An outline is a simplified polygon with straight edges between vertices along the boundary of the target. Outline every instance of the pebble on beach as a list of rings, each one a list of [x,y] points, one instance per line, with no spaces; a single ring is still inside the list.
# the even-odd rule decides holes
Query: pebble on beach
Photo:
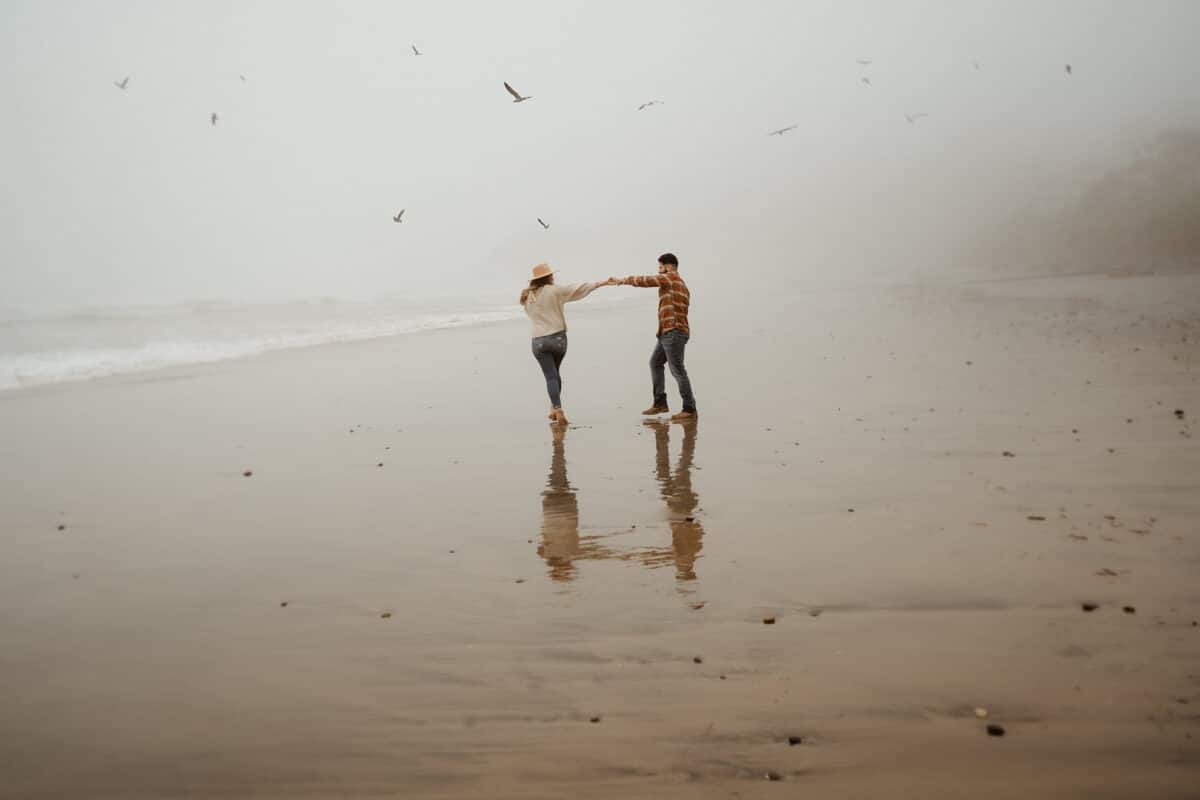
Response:
[[[778,773],[771,771],[765,772],[765,779],[769,781],[778,781],[782,780],[782,776]]]
[[[762,621],[763,625],[773,625],[776,623],[776,619],[773,615],[768,617],[764,617]]]
[[[697,655],[693,657],[693,662],[696,664],[701,664],[703,663],[703,659],[701,656]]]
[[[1010,458],[1015,457],[1015,453],[1011,451],[1006,450],[1002,452],[1002,456]]]
[[[288,601],[282,601],[280,604],[281,607],[287,607],[288,605]]]
[[[66,528],[65,524],[60,524],[56,527],[58,531],[64,531]]]
[[[986,729],[989,736],[998,737],[1003,737],[1006,732],[1003,726],[994,723],[987,725]]]
[[[1136,607],[1129,605],[1125,605],[1127,606],[1123,606],[1123,612],[1127,614],[1136,614]]]
[[[787,736],[787,742],[789,746],[796,746],[802,744],[804,740],[802,736]]]
[[[244,477],[251,477],[253,473],[251,470],[246,470],[242,473]]]
[[[392,617],[392,612],[384,612],[380,615],[382,619],[388,619]]]
[[[988,709],[981,707],[976,707],[974,710],[976,717],[980,719],[985,719],[988,715]]]
[[[1042,515],[1028,515],[1026,520],[1035,521],[1045,521],[1046,517]]]
[[[1086,602],[1081,605],[1083,612],[1090,612],[1095,611],[1098,607],[1098,605],[1094,603]]]
[[[600,716],[592,716],[589,721],[592,723],[598,723],[602,720]]]

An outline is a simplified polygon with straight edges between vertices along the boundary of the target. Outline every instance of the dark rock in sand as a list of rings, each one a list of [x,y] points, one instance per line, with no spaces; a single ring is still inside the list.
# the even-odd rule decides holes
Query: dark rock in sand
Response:
[[[287,607],[288,605],[288,601],[282,601],[280,604],[281,607]]]
[[[702,664],[703,662],[703,658],[698,655],[693,657],[693,662],[696,664]]]
[[[782,781],[782,776],[778,773],[771,771],[767,771],[764,776],[766,780],[771,781]]]
[[[592,716],[589,721],[592,723],[598,723],[601,721],[601,717],[597,716]]]
[[[989,736],[999,737],[1003,737],[1006,732],[1003,726],[994,723],[987,725],[986,729]]]
[[[1086,602],[1081,605],[1083,612],[1090,612],[1095,611],[1098,607],[1098,605],[1094,603]]]
[[[695,522],[695,517],[693,516],[689,516],[685,517],[685,522],[691,523]]]
[[[523,579],[516,579],[515,582],[517,584],[523,584],[525,581],[525,579],[521,578]]]
[[[381,618],[386,619],[388,619],[392,617],[392,613],[390,612],[384,612],[381,614]]]
[[[1118,573],[1108,568],[1103,568],[1095,572],[1099,576],[1110,577],[1114,577],[1118,576]]]
[[[799,736],[787,736],[787,743],[791,746],[795,746],[799,745],[803,743],[803,737]]]
[[[809,615],[812,617],[819,617],[822,613],[822,609],[814,608],[809,611]]]
[[[244,477],[251,477],[253,473],[251,470],[246,470],[242,473]]]
[[[385,465],[381,462],[379,462],[378,464],[377,462],[377,467],[382,467]]]
[[[855,509],[853,508],[849,508],[848,507],[847,512],[852,513],[854,513]]]
[[[724,674],[722,674],[719,676],[720,680],[726,680],[727,678],[728,677]],[[1192,624],[1195,625],[1195,623]]]
[[[1045,521],[1047,517],[1040,515],[1028,515],[1026,520],[1035,521]]]
[[[64,531],[66,528],[65,524],[60,524],[56,527],[58,531]]]
[[[1002,452],[1002,456],[1011,458],[1015,457],[1015,453],[1006,450]]]
[[[1185,417],[1185,413],[1183,409],[1174,409],[1174,414],[1177,419],[1182,419]]]
[[[1135,614],[1137,609],[1133,606],[1127,605],[1122,607],[1123,612],[1127,614]]]
[[[776,619],[773,615],[769,617],[764,617],[762,621],[763,625],[773,625],[776,623]]]

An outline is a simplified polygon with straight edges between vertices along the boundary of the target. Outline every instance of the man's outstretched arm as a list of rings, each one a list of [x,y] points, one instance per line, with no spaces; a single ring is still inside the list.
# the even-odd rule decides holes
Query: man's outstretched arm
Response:
[[[644,276],[630,276],[618,279],[610,279],[615,281],[620,285],[625,285],[643,288],[656,288],[664,285],[664,280],[662,275],[646,275]]]

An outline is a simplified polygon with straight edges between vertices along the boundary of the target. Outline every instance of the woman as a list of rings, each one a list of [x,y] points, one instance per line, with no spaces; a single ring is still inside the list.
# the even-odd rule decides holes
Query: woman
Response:
[[[560,424],[569,422],[561,408],[561,380],[559,369],[567,350],[567,334],[563,308],[565,303],[582,299],[600,286],[613,285],[613,281],[556,286],[553,279],[554,271],[548,264],[543,263],[533,267],[530,285],[521,292],[520,302],[532,324],[532,352],[544,374],[551,403],[550,419]]]

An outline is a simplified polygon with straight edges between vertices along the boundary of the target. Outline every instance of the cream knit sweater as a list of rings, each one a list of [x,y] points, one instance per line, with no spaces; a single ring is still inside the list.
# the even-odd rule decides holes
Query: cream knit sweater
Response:
[[[532,338],[565,332],[567,328],[564,315],[564,303],[581,300],[603,283],[581,283],[570,285],[545,285],[532,294],[524,305],[524,309],[532,324]]]

